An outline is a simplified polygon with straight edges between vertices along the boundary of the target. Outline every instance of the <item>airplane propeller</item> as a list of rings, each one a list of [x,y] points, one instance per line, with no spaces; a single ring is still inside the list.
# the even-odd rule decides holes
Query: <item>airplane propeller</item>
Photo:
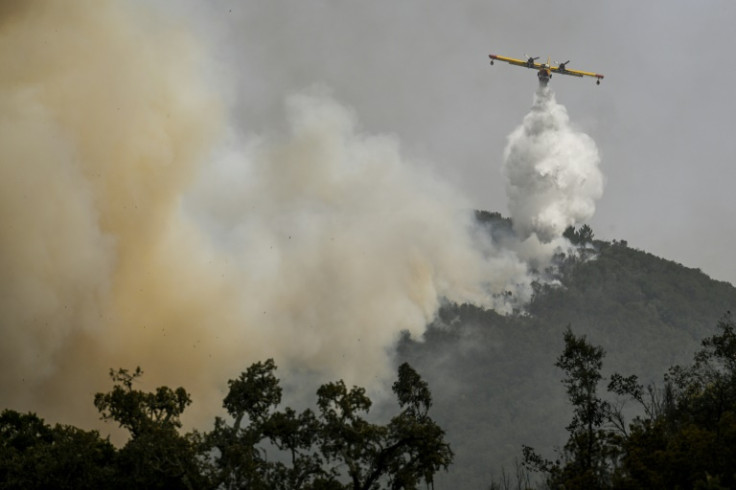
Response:
[[[566,65],[570,62],[570,60],[566,60],[568,61],[562,62],[555,61],[556,64],[563,69],[565,69]]]
[[[535,60],[539,59],[539,56],[535,57],[532,57],[526,54],[524,54],[524,59],[528,60],[531,59],[531,60]]]

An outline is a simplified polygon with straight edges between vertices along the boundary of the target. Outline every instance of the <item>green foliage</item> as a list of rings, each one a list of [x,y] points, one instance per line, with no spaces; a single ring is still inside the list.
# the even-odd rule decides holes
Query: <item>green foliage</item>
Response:
[[[569,240],[573,245],[582,246],[588,245],[593,243],[594,237],[593,229],[586,224],[581,226],[579,230],[576,230],[574,226],[570,226],[563,232],[563,236]]]
[[[75,427],[58,425],[51,427],[33,413],[23,414],[6,409],[0,416],[0,488],[7,489],[94,489],[107,487],[116,472],[114,464],[115,450],[108,440],[102,439],[97,431],[84,431]]]
[[[441,469],[447,469],[452,460],[452,453],[444,438],[444,431],[427,415],[431,404],[431,396],[427,384],[407,363],[400,365],[398,379],[392,386],[402,411],[385,426],[375,425],[364,419],[361,414],[369,412],[371,403],[361,388],[347,389],[343,382],[325,384],[318,390],[318,404],[323,428],[320,440],[321,451],[328,460],[345,463],[353,490],[376,488],[383,478],[390,489],[415,489],[421,482],[432,483],[434,474]]]
[[[695,488],[736,488],[736,335],[733,319],[729,311],[718,323],[719,333],[703,340],[701,350],[695,354],[693,365],[672,367],[665,379],[665,385],[670,394],[662,409],[652,413],[649,417],[632,422],[631,435],[622,442],[623,461],[617,472],[617,482],[623,487],[671,488],[675,486]]]
[[[397,397],[400,407],[405,409],[406,413],[418,418],[426,417],[428,411],[432,404],[431,395],[428,385],[408,363],[404,363],[399,366],[399,375],[398,380],[393,384],[392,389]]]
[[[132,373],[125,369],[111,370],[110,376],[114,383],[112,392],[95,394],[94,403],[104,420],[112,420],[130,432],[131,438],[117,454],[117,482],[121,488],[142,488],[183,489],[200,488],[203,483],[199,470],[199,463],[196,450],[190,436],[181,436],[178,431],[181,426],[180,416],[191,401],[189,394],[181,386],[175,390],[165,387],[159,387],[153,393],[133,389],[133,384],[144,374],[139,367]]]
[[[372,404],[363,388],[355,387],[348,389],[342,381],[325,384],[318,389],[318,414],[308,409],[300,413],[290,408],[280,408],[282,391],[275,374],[276,364],[270,359],[252,365],[237,378],[228,382],[229,390],[223,403],[230,419],[217,417],[212,432],[180,434],[180,416],[191,401],[185,389],[160,387],[150,393],[133,388],[143,374],[140,369],[111,371],[112,391],[95,395],[94,402],[103,419],[116,422],[130,432],[131,438],[119,451],[95,432],[87,432],[68,426],[50,427],[34,414],[23,415],[7,409],[0,417],[0,489],[106,488],[196,489],[333,490],[417,489],[421,483],[431,484],[435,473],[451,464],[453,454],[444,439],[444,432],[428,415],[432,399],[427,383],[407,364],[401,365],[393,388],[401,411],[384,426],[364,419]],[[275,457],[267,458],[267,452],[276,449]]]
[[[231,426],[222,418],[216,418],[214,430],[204,436],[203,448],[208,460],[207,474],[217,488],[286,489],[315,488],[315,485],[328,485],[333,479],[331,472],[323,469],[323,458],[313,450],[320,427],[312,411],[306,410],[298,415],[291,407],[278,412],[282,394],[278,379],[274,373],[277,365],[270,359],[264,362],[254,363],[236,379],[228,381],[229,391],[222,404],[234,421]],[[281,461],[270,461],[266,458],[263,446],[267,441],[288,455],[290,466]]]
[[[122,427],[127,429],[134,438],[155,431],[164,429],[171,430],[181,427],[180,416],[191,401],[187,392],[181,386],[175,390],[165,387],[159,387],[154,393],[146,393],[132,388],[133,384],[143,373],[139,366],[132,374],[125,369],[111,370],[110,377],[115,383],[113,390],[107,394],[99,393],[95,395],[94,404],[100,412],[104,420],[114,420]]]
[[[278,380],[273,373],[276,368],[274,361],[270,359],[264,363],[258,362],[252,365],[235,380],[228,380],[229,391],[223,403],[223,407],[227,410],[230,415],[236,419],[236,426],[239,426],[241,420],[245,414],[253,421],[261,421],[268,417],[268,413],[271,408],[277,406],[281,401],[282,392]]]
[[[605,488],[610,480],[610,460],[616,453],[611,444],[611,434],[602,426],[611,419],[611,404],[600,398],[597,392],[598,385],[602,378],[601,371],[604,354],[603,349],[589,344],[584,336],[576,337],[569,327],[564,334],[565,347],[563,353],[559,356],[555,365],[564,371],[566,377],[562,381],[565,386],[569,401],[573,408],[572,422],[566,427],[570,437],[564,447],[563,460],[553,463],[543,459],[529,447],[524,446],[523,450],[524,462],[527,467],[547,474],[547,483],[551,488],[584,489]]]
[[[653,396],[656,389],[649,387],[650,399],[645,401],[643,388],[634,376],[613,375],[608,387],[610,392],[633,399],[643,406],[646,416],[636,417],[626,429],[620,413],[596,395],[596,386],[601,381],[602,349],[588,345],[584,338],[575,337],[569,330],[565,333],[565,350],[556,363],[568,376],[563,380],[573,409],[573,421],[567,428],[569,435],[562,462],[545,460],[528,447],[522,448],[526,467],[546,473],[549,488],[704,488],[715,489],[736,487],[736,333],[730,312],[719,323],[720,334],[706,338],[692,365],[672,367],[666,377],[662,397]]]

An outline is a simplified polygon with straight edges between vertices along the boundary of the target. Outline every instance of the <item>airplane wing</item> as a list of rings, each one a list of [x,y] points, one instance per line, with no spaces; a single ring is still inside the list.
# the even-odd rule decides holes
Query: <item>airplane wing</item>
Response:
[[[499,55],[490,54],[489,57],[493,60],[504,61],[514,65],[521,66],[529,68],[538,69],[542,68],[542,65],[538,63],[533,63],[535,62],[529,63],[528,61],[511,58]]]
[[[550,69],[552,72],[567,75],[579,77],[587,76],[596,78],[599,80],[604,78],[604,75],[591,72],[569,69],[552,66]]]

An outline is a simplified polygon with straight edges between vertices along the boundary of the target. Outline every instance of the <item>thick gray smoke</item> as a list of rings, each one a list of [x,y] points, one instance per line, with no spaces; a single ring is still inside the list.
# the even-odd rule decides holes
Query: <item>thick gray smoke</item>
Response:
[[[182,22],[169,22],[137,4],[102,0],[4,2],[0,11],[0,108],[0,270],[0,406],[35,411],[55,421],[85,425],[96,419],[91,395],[109,387],[108,368],[143,366],[147,388],[158,383],[189,388],[196,401],[190,413],[205,415],[218,408],[225,382],[255,361],[273,356],[283,368],[369,386],[390,374],[390,349],[403,330],[419,336],[444,298],[507,310],[505,290],[523,299],[529,292],[528,268],[511,252],[500,250],[471,232],[472,206],[456,191],[404,156],[395,137],[363,135],[352,112],[321,92],[311,92],[288,99],[286,130],[247,135],[231,127],[220,109],[222,96],[207,83],[202,47]]]
[[[600,158],[595,142],[587,135],[576,130],[572,127],[565,107],[555,101],[554,93],[548,87],[540,86],[535,95],[532,109],[525,117],[521,125],[510,134],[504,154],[504,171],[507,178],[506,186],[509,210],[516,230],[522,239],[535,234],[541,242],[546,243],[560,237],[567,227],[581,223],[593,216],[596,202],[603,194],[603,176],[599,168]]]
[[[218,255],[227,257],[242,296],[240,309],[264,344],[261,350],[277,357],[289,367],[330,372],[363,385],[387,374],[387,352],[404,330],[418,337],[434,317],[442,298],[508,310],[503,293],[509,289],[523,297],[529,286],[526,268],[513,254],[498,249],[472,235],[470,206],[460,194],[402,155],[395,137],[361,134],[355,115],[321,90],[315,89],[287,99],[287,131],[233,139],[202,170],[194,189],[186,203],[200,225],[207,229]]]
[[[286,373],[307,373],[367,386],[378,385],[391,374],[391,349],[403,331],[419,337],[444,300],[473,303],[504,312],[529,297],[531,278],[521,250],[501,249],[473,227],[472,205],[456,190],[427,171],[427,166],[406,156],[394,136],[364,134],[354,113],[322,90],[311,90],[287,98],[283,129],[245,132],[230,122],[222,109],[224,94],[213,88],[206,50],[182,19],[164,19],[141,3],[94,0],[55,1],[4,1],[0,10],[0,192],[0,407],[36,411],[52,420],[87,426],[98,417],[91,403],[93,394],[109,388],[108,368],[143,366],[146,388],[159,384],[182,385],[194,393],[193,417],[206,421],[219,406],[224,385],[252,362],[273,356]],[[542,90],[524,124],[510,139],[506,163],[513,217],[525,231],[549,240],[569,224],[589,217],[601,186],[595,148],[588,138],[570,130],[564,109]]]

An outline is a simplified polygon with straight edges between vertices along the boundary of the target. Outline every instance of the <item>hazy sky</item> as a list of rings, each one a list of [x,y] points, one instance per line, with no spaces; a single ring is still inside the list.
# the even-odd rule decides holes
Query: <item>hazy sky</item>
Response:
[[[550,82],[559,102],[568,108],[572,122],[592,137],[600,149],[606,186],[591,225],[599,239],[627,239],[629,245],[704,271],[715,278],[736,283],[736,265],[731,256],[731,243],[736,233],[732,212],[736,208],[733,123],[735,105],[730,88],[736,76],[731,50],[736,43],[732,22],[736,15],[736,3],[729,1],[622,1],[612,2],[527,0],[523,1],[474,0],[328,1],[242,1],[220,0],[194,6],[184,17],[198,19],[220,65],[211,78],[231,88],[230,108],[244,129],[257,132],[283,121],[283,98],[316,83],[328,87],[338,101],[353,108],[365,132],[397,135],[404,153],[426,164],[463,191],[475,207],[508,213],[501,167],[506,138],[529,110],[537,83],[534,72],[502,63],[489,66],[488,53],[522,57],[526,53],[560,61],[571,60],[570,67],[602,73],[607,76],[600,87],[588,79],[557,76]],[[171,2],[170,10],[181,16],[181,3]]]

